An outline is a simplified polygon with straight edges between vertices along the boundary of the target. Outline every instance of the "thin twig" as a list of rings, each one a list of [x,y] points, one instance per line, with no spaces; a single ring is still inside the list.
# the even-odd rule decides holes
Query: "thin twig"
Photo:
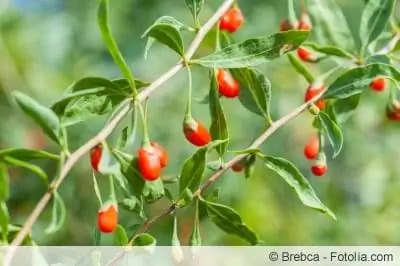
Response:
[[[54,181],[48,190],[37,204],[27,219],[20,231],[11,243],[11,248],[9,249],[5,258],[5,265],[9,265],[14,254],[17,246],[19,246],[28,234],[34,224],[49,202],[54,191],[56,191],[75,164],[87,153],[95,146],[106,139],[112,132],[118,124],[130,111],[132,102],[128,99],[121,104],[121,110],[99,133],[70,155],[68,159],[61,170],[59,177]],[[193,56],[208,32],[216,23],[219,19],[229,8],[233,4],[234,0],[225,0],[224,2],[207,22],[203,26],[198,32],[192,43],[191,43],[185,56],[185,60],[190,60]],[[181,61],[153,82],[137,96],[137,101],[141,102],[148,98],[150,94],[173,77],[176,73],[184,67],[183,61]]]

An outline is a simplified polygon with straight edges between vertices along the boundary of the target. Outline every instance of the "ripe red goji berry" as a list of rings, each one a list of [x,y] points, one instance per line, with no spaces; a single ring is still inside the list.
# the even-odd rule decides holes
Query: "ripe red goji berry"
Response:
[[[155,148],[157,155],[158,156],[160,160],[160,164],[162,168],[166,167],[168,165],[169,159],[167,151],[159,144],[155,142],[151,142],[151,146]]]
[[[103,145],[99,144],[98,145],[91,149],[90,156],[91,168],[92,166],[93,171],[98,172],[98,169],[102,154],[102,146]]]
[[[314,135],[315,136],[310,137],[308,141],[308,142],[304,148],[304,154],[306,158],[310,160],[314,160],[317,158],[319,151],[319,141],[318,137]]]
[[[234,172],[241,172],[245,169],[246,165],[246,159],[244,158],[240,160],[233,164],[231,168]]]
[[[297,54],[300,59],[306,62],[316,62],[318,58],[317,54],[307,49],[301,47],[297,49]]]
[[[397,100],[387,106],[386,109],[386,115],[389,120],[396,121],[400,121],[400,104]]]
[[[234,7],[230,9],[221,17],[219,24],[219,26],[221,30],[225,30],[231,33],[235,32],[240,28],[244,21],[244,17],[239,7]]]
[[[302,12],[298,25],[297,29],[302,30],[311,30],[312,28],[312,23],[310,17],[307,12]]]
[[[118,224],[118,212],[117,205],[108,203],[103,206],[98,212],[97,222],[99,231],[103,233],[111,233],[114,231]]]
[[[211,140],[211,136],[209,132],[204,126],[203,124],[193,119],[192,120],[184,122],[183,124],[183,128],[184,134],[187,140],[194,145],[199,147],[207,145]]]
[[[375,78],[370,84],[371,85],[369,85],[372,90],[379,92],[384,90],[386,86],[386,80],[383,78],[381,77],[377,77],[379,78]]]
[[[312,173],[316,176],[322,176],[326,173],[327,169],[327,165],[321,164],[316,164],[311,167],[311,169]]]
[[[139,171],[144,179],[144,180],[149,181],[153,181],[159,178],[161,174],[161,169],[162,169],[160,160],[159,153],[154,147],[150,145],[148,145],[141,147],[138,151],[137,158],[137,162]]]
[[[316,81],[307,88],[305,95],[305,102],[307,102],[314,98],[314,97],[318,95],[324,90],[324,86],[322,82],[318,81]],[[320,109],[324,109],[325,105],[325,101],[324,99],[320,99],[314,103]]]
[[[239,84],[232,76],[228,71],[222,69],[218,69],[217,72],[217,80],[220,94],[228,98],[234,98],[238,96],[240,92],[240,86]]]

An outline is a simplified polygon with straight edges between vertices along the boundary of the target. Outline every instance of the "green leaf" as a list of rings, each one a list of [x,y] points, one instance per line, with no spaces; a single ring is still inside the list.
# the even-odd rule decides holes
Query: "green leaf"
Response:
[[[211,121],[210,132],[213,140],[229,140],[229,135],[226,117],[222,106],[220,102],[219,97],[218,85],[216,79],[214,72],[211,77],[210,92],[209,94],[210,96],[209,108],[211,117]],[[223,157],[226,152],[228,144],[228,141],[216,147],[217,152],[218,152],[220,157]]]
[[[127,234],[124,228],[120,225],[118,225],[115,230],[114,235],[115,241],[118,246],[126,246],[128,243],[129,242]]]
[[[247,157],[249,158],[246,158],[246,166],[244,172],[245,177],[246,179],[251,177],[254,171],[254,170],[256,159],[257,158],[255,154],[252,154]]]
[[[336,118],[336,119],[339,124],[343,124],[345,122],[349,119],[351,115],[353,115],[357,108],[360,102],[361,96],[361,94],[359,94],[343,99],[337,99],[333,104],[333,108]]]
[[[220,190],[220,188],[216,188],[211,194],[206,197],[206,200],[211,202],[215,202],[219,199],[220,195],[221,188]]]
[[[45,230],[44,232],[47,234],[52,234],[60,230],[66,218],[66,209],[64,201],[62,199],[56,190],[53,195],[53,203],[52,216],[52,220],[50,224]]]
[[[3,202],[0,202],[0,224],[2,237],[4,242],[8,243],[8,233],[9,215],[8,209],[5,201],[1,201]]]
[[[8,156],[19,160],[28,161],[40,159],[46,159],[59,160],[59,156],[58,155],[46,152],[47,151],[34,150],[19,148],[12,148],[8,149],[0,150],[0,158]]]
[[[355,42],[348,25],[346,19],[341,10],[337,4],[335,0],[308,0],[308,9],[313,19],[315,25],[318,25],[313,28],[317,37],[318,43],[323,44],[329,44],[337,46],[342,48],[348,51],[355,51]]]
[[[8,199],[9,195],[9,177],[8,170],[5,164],[1,163],[0,164],[0,201],[4,201]]]
[[[14,91],[13,96],[16,102],[23,112],[34,120],[52,140],[59,144],[61,139],[61,131],[60,122],[58,118],[54,112],[50,109],[42,105],[36,101],[32,98],[18,91]]]
[[[247,241],[253,245],[259,244],[260,240],[257,234],[243,222],[239,214],[233,209],[227,206],[220,204],[201,200],[205,207],[208,215],[213,222],[217,226],[226,233],[235,235]]]
[[[185,2],[187,6],[192,14],[195,21],[198,19],[198,16],[204,4],[204,0],[185,0]]]
[[[274,157],[262,155],[258,155],[263,160],[268,168],[275,172],[286,181],[288,185],[294,189],[298,196],[301,201],[304,205],[316,210],[327,214],[336,220],[334,213],[322,203],[315,193],[310,183],[292,163],[287,160],[283,158]]]
[[[150,234],[144,233],[137,236],[133,239],[133,246],[142,247],[143,251],[147,253],[152,253],[154,250],[157,243],[156,239],[152,236]]]
[[[47,185],[48,182],[48,177],[46,173],[39,167],[34,164],[29,163],[21,160],[15,159],[16,158],[6,156],[5,158],[4,156],[4,161],[12,165],[19,167],[24,168],[34,173],[40,177]]]
[[[339,126],[325,113],[321,111],[317,116],[320,123],[327,135],[334,152],[333,157],[334,158],[339,154],[342,148],[343,144],[343,135],[341,130]]]
[[[245,68],[240,69],[232,69],[231,71],[235,79],[237,79],[241,85],[241,89],[239,99],[245,108],[246,108],[250,111],[263,117],[268,121],[270,120],[270,114],[269,114],[271,94],[271,84],[269,80],[257,70],[253,69]]]
[[[205,67],[214,68],[244,68],[259,65],[268,62],[281,56],[286,53],[298,48],[304,40],[308,37],[309,31],[288,31],[286,32],[280,32],[269,36],[250,39],[237,43],[232,44],[214,53],[199,59],[192,60],[192,63],[201,65]]]
[[[311,84],[315,79],[315,78],[304,63],[300,61],[297,57],[290,53],[288,54],[287,54],[289,61],[296,71],[300,74],[305,78],[307,82]]]
[[[179,182],[179,188],[180,196],[182,196],[185,190],[188,189],[191,191],[197,189],[200,183],[203,178],[206,167],[207,155],[210,150],[220,145],[227,140],[222,141],[218,140],[212,142],[206,146],[199,149],[189,158],[185,162],[182,168],[180,177]]]
[[[350,53],[343,49],[337,46],[331,45],[322,45],[315,43],[304,43],[303,46],[309,47],[318,52],[322,53],[326,55],[333,56],[342,57],[340,58],[354,59],[354,56]]]
[[[143,190],[143,195],[145,196],[146,200],[148,203],[152,203],[160,199],[164,196],[165,192],[164,189],[164,185],[161,179],[160,178],[154,181],[145,181],[145,184]]]
[[[133,92],[137,93],[136,92],[136,85],[134,81],[135,80],[131,71],[128,65],[119,50],[118,46],[113,37],[110,27],[108,23],[108,0],[100,0],[98,11],[98,24],[103,40],[116,64],[118,65],[123,74],[127,79]]]
[[[390,77],[400,82],[400,73],[396,69],[389,65],[383,64],[370,64],[363,66],[355,67],[338,77],[327,89],[323,97],[327,99],[342,99],[347,98],[354,95],[362,93],[368,87],[372,80],[378,76],[385,76]]]
[[[155,21],[153,25],[148,28],[142,37],[147,37],[152,38],[163,44],[167,46],[182,56],[184,54],[183,41],[180,32],[181,31],[189,28],[179,21],[172,17],[167,16],[163,16]],[[147,46],[147,51],[149,48]]]
[[[131,120],[129,126],[125,127],[122,132],[118,140],[117,148],[123,150],[131,150],[133,147],[135,143],[137,130],[138,121],[137,116],[137,112],[134,111],[136,110],[132,110],[131,116]]]
[[[361,19],[360,30],[360,37],[364,50],[367,45],[376,39],[385,29],[388,23],[394,8],[395,0],[371,0],[367,2],[367,3],[363,11]]]
[[[375,55],[371,56],[366,59],[366,64],[370,64],[377,63],[387,64],[390,65],[392,63],[390,58],[386,55],[380,54],[379,55]]]
[[[196,200],[195,208],[195,214],[193,227],[192,232],[189,239],[189,245],[192,246],[201,246],[202,242],[202,240],[200,230],[199,210],[199,200]]]

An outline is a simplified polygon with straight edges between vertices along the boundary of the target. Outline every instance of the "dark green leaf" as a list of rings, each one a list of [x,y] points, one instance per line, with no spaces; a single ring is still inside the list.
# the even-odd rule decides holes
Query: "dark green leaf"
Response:
[[[193,227],[192,232],[189,239],[189,245],[192,246],[201,246],[202,240],[200,230],[199,210],[199,202],[200,201],[196,200],[195,208],[195,214]]]
[[[176,52],[180,55],[183,55],[184,52],[182,36],[179,32],[188,28],[184,24],[172,17],[167,16],[163,16],[154,22],[154,24],[148,28],[142,37],[150,37],[167,46]]]
[[[338,124],[342,124],[349,119],[351,115],[355,112],[360,102],[361,94],[359,94],[343,99],[338,99],[334,101],[333,107]]]
[[[244,173],[245,177],[246,178],[250,178],[252,175],[253,174],[255,165],[256,159],[257,158],[255,154],[250,154],[246,159],[246,165]]]
[[[54,112],[50,109],[42,105],[36,101],[32,98],[18,91],[14,91],[13,96],[17,103],[24,113],[33,119],[43,130],[52,140],[59,144],[61,139],[61,131],[60,122],[58,118]]]
[[[377,63],[388,64],[390,65],[392,63],[390,58],[386,55],[380,54],[382,55],[375,55],[371,56],[366,59],[366,63],[369,64]]]
[[[308,9],[313,19],[316,26],[313,29],[315,32],[318,42],[322,44],[331,44],[342,48],[348,51],[355,51],[355,43],[353,37],[349,28],[345,17],[337,4],[335,0],[308,0]]]
[[[118,246],[123,246],[127,245],[129,241],[128,238],[127,234],[124,228],[120,225],[118,225],[115,230],[114,235],[115,241]]]
[[[295,56],[293,54],[289,53],[290,54],[287,54],[289,61],[296,71],[300,74],[305,78],[307,82],[311,84],[315,79],[313,75],[309,70],[306,65],[302,62]]]
[[[203,177],[205,171],[207,158],[207,154],[211,149],[215,148],[226,141],[214,141],[206,146],[199,149],[189,158],[185,162],[182,168],[179,183],[179,187],[180,197],[183,193],[187,188],[191,191],[198,188]]]
[[[394,8],[395,0],[370,0],[366,5],[363,11],[361,19],[360,30],[360,36],[364,49],[370,43],[376,39],[385,29],[388,23]]]
[[[45,152],[47,151],[32,150],[20,148],[12,148],[8,149],[0,150],[0,158],[6,156],[25,161],[28,161],[40,159],[48,159],[59,160],[59,156],[51,153]]]
[[[48,182],[48,177],[46,173],[39,167],[34,164],[29,163],[21,160],[15,159],[16,158],[6,156],[5,158],[4,156],[4,161],[12,165],[19,167],[24,168],[34,173],[40,177],[47,185]]]
[[[247,241],[253,245],[258,244],[260,240],[257,234],[243,222],[239,214],[233,209],[227,206],[218,203],[208,202],[203,200],[202,203],[205,205],[208,215],[215,225],[217,225],[220,229],[229,234],[237,235]]]
[[[211,117],[211,121],[210,132],[213,140],[229,140],[229,135],[228,128],[225,114],[222,106],[219,99],[219,95],[218,86],[214,73],[211,77],[210,92],[209,94],[210,96],[209,108]],[[217,152],[219,153],[220,157],[223,157],[227,149],[228,141],[216,147]]]
[[[400,73],[396,69],[389,65],[383,64],[372,64],[368,65],[355,67],[338,77],[328,88],[323,97],[327,99],[332,98],[338,99],[342,99],[347,98],[354,95],[362,93],[368,87],[372,80],[378,76],[386,76],[391,77],[396,80],[400,82]]]
[[[201,10],[204,4],[204,0],[185,0],[185,2],[186,4],[193,16],[195,21],[196,21]]]
[[[0,225],[2,237],[4,242],[8,243],[8,233],[9,215],[8,209],[5,201],[1,201],[0,204]]]
[[[333,153],[333,158],[335,158],[340,152],[342,148],[343,144],[343,135],[339,126],[325,113],[321,111],[318,115],[318,118],[322,127],[326,133],[328,137],[328,139],[333,149],[334,155]]]
[[[116,85],[119,89],[120,91],[131,94],[132,90],[131,86],[127,79],[123,78],[120,78],[112,80],[112,83]],[[146,87],[150,85],[150,83],[149,82],[137,79],[134,80],[136,89],[138,89],[138,90]]]
[[[66,209],[64,201],[62,199],[58,193],[59,192],[54,192],[53,200],[52,219],[52,220],[49,226],[45,229],[45,233],[48,234],[52,234],[60,230],[66,218]]]
[[[268,62],[281,56],[284,54],[293,50],[300,46],[308,36],[309,32],[307,31],[289,31],[285,32],[280,32],[270,36],[250,39],[237,43],[228,46],[219,51],[205,57],[191,61],[194,63],[202,65],[202,66],[212,68],[244,68],[259,65]]]
[[[100,0],[98,11],[98,23],[99,27],[103,40],[115,62],[119,67],[123,74],[127,79],[133,92],[137,91],[136,90],[136,85],[134,81],[135,80],[131,71],[125,60],[122,55],[112,35],[112,33],[108,23],[108,0]]]
[[[271,96],[271,86],[270,82],[266,77],[256,70],[247,68],[243,68],[241,69],[232,69],[232,73],[235,79],[239,81],[242,86],[241,87],[239,98],[244,107],[245,107],[250,111],[263,117],[267,120],[270,120],[269,107]]]
[[[331,45],[322,45],[315,43],[305,43],[304,46],[309,47],[318,52],[322,53],[326,55],[334,56],[351,59],[354,59],[354,56],[350,53],[337,46]]]
[[[150,235],[151,234],[144,233],[139,235],[134,238],[133,243],[134,246],[155,246],[157,242],[155,238]]]
[[[7,166],[2,163],[0,163],[0,201],[4,201],[8,199],[9,195],[9,176]]]
[[[333,212],[322,203],[315,193],[310,183],[292,163],[287,160],[283,158],[274,157],[262,155],[258,156],[265,161],[266,166],[270,169],[275,172],[287,182],[287,184],[295,190],[299,198],[304,205],[319,211],[327,214],[334,219],[337,219]]]

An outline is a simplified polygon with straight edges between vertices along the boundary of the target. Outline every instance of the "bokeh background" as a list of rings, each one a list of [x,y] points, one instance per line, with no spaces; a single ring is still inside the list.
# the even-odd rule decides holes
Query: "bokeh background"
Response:
[[[243,176],[228,171],[214,187],[221,187],[221,202],[231,205],[240,212],[245,222],[258,232],[266,245],[400,245],[400,199],[398,195],[400,188],[400,125],[386,121],[384,111],[388,96],[387,92],[378,94],[369,91],[364,94],[358,112],[344,125],[345,142],[343,151],[337,159],[329,161],[329,172],[324,178],[314,178],[309,171],[310,163],[303,158],[303,146],[313,132],[311,116],[306,112],[289,123],[270,138],[262,147],[265,153],[290,158],[310,180],[319,196],[338,216],[338,221],[333,221],[328,217],[302,206],[295,194],[282,180],[259,163],[253,176],[246,181]],[[39,101],[48,105],[55,101],[72,82],[86,76],[100,76],[115,78],[121,76],[101,40],[96,22],[97,0],[0,0],[0,148],[13,147],[26,147],[57,152],[56,148],[34,123],[20,112],[10,97],[12,91],[18,90],[33,96]],[[139,36],[161,15],[171,15],[190,25],[191,17],[183,1],[133,0],[111,1],[111,23],[115,37],[136,76],[145,80],[153,80],[179,60],[175,54],[159,44],[154,45],[146,62],[143,57],[146,41]],[[40,245],[92,245],[98,205],[93,189],[88,157],[84,157],[74,169],[61,187],[60,192],[67,205],[67,220],[61,231],[52,235],[45,235],[43,231],[52,219],[50,206],[33,227],[33,239]],[[163,144],[169,151],[171,163],[165,173],[177,176],[183,162],[195,149],[185,141],[181,130],[187,87],[186,73],[182,71],[154,94],[149,104],[150,135],[153,139]],[[271,109],[273,118],[277,119],[303,102],[303,95],[307,85],[303,78],[295,73],[285,57],[258,68],[271,80],[273,96]],[[239,40],[249,37],[268,35],[277,31],[281,19],[287,16],[285,0],[238,0],[246,18],[245,26],[232,38]],[[47,189],[36,175],[17,169],[12,169],[12,194],[9,203],[12,223],[21,224]],[[223,100],[231,134],[231,150],[245,148],[263,129],[262,119],[243,108],[238,100]],[[101,129],[108,117],[102,117],[69,128],[70,145],[74,150]],[[205,216],[201,224],[204,245],[244,245],[243,241],[220,231]],[[338,0],[356,36],[364,0],[349,1]],[[162,245],[170,245],[172,220],[168,218],[161,221],[150,230]],[[200,99],[207,93],[209,81],[205,70],[196,67],[194,74],[194,95]],[[179,211],[181,239],[186,244],[192,223],[192,210]],[[194,115],[209,125],[208,106],[194,104]],[[208,0],[200,19],[205,22],[222,0]],[[136,214],[121,212],[121,223],[128,228],[140,222]],[[166,207],[167,201],[162,200],[147,207],[150,217]],[[56,164],[42,161],[41,166],[53,177],[56,170]],[[205,54],[211,51],[213,42],[211,37],[206,40],[198,54]],[[104,236],[101,244],[113,244],[113,236]],[[322,71],[318,66],[310,66],[316,75]],[[188,32],[184,37],[188,43],[194,37]],[[99,181],[105,191],[106,180],[99,177]]]

